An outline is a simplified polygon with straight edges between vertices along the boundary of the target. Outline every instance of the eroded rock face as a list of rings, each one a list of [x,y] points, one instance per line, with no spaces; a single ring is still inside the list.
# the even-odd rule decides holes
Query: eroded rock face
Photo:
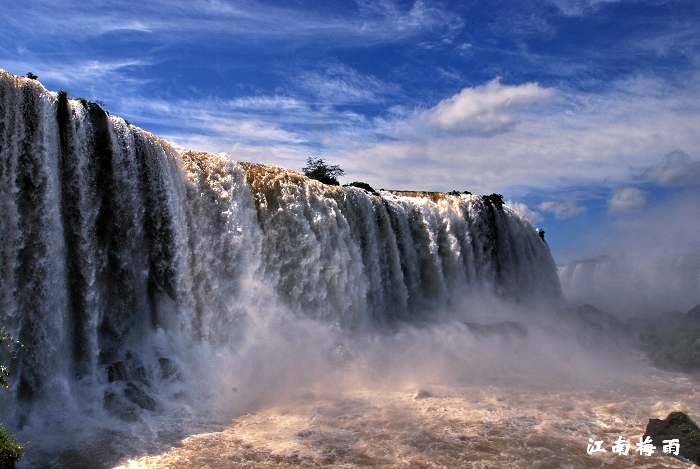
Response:
[[[118,361],[108,366],[107,370],[109,382],[120,381],[124,381],[128,380],[128,371],[123,361]]]
[[[127,399],[141,408],[146,410],[153,411],[155,410],[155,400],[149,395],[141,388],[131,381],[127,383],[127,384],[124,390],[124,394]]]
[[[158,367],[149,371],[142,361],[135,355],[129,351],[122,355],[113,350],[107,358],[114,360],[119,359],[106,367],[108,381],[112,383],[109,390],[104,393],[104,408],[112,415],[126,421],[133,421],[138,420],[141,409],[153,412],[156,408],[156,401],[152,395],[151,382],[152,378],[164,380],[179,375],[176,365],[170,360],[166,358],[159,358]]]
[[[634,318],[630,321],[631,329],[635,336],[636,345],[649,356],[654,365],[660,368],[674,371],[689,372],[700,372],[700,304],[685,313],[677,311],[664,313],[654,317]]]
[[[103,404],[105,409],[113,416],[125,421],[132,422],[137,421],[139,417],[139,413],[137,407],[129,402],[122,395],[109,391],[104,393],[104,399]]]
[[[679,455],[697,465],[700,465],[700,428],[686,413],[679,411],[675,411],[670,413],[665,420],[657,419],[650,419],[643,438],[649,436],[652,440],[654,445],[660,450],[664,447],[663,440],[679,439]]]

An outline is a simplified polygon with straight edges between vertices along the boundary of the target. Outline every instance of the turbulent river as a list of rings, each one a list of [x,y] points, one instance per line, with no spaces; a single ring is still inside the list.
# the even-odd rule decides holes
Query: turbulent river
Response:
[[[234,162],[226,154],[205,154],[177,148],[90,103],[45,90],[37,81],[0,74],[0,325],[24,344],[11,358],[11,390],[0,394],[0,420],[23,441],[32,440],[21,463],[25,467],[266,467],[278,466],[419,467],[682,467],[682,463],[660,456],[586,454],[589,437],[611,446],[619,435],[634,445],[649,417],[664,417],[670,410],[698,406],[693,378],[656,371],[622,344],[592,340],[555,314],[561,302],[561,288],[547,243],[534,226],[495,197],[419,192],[378,191],[323,185],[296,172],[273,166]]]
[[[672,410],[698,407],[697,383],[682,377],[650,373],[644,380],[609,381],[606,386],[578,389],[551,386],[527,387],[508,382],[462,386],[432,384],[420,390],[407,387],[402,390],[359,389],[340,395],[330,396],[313,392],[235,419],[223,430],[198,434],[182,441],[173,448],[158,454],[130,460],[119,467],[134,468],[185,467],[348,467],[453,468],[590,468],[609,467],[626,468],[695,467],[661,454],[661,447],[649,457],[633,452],[643,433],[643,424],[650,414],[664,418]],[[611,447],[621,435],[632,447],[628,455],[611,454]],[[586,449],[590,437],[604,442],[605,453],[588,455]]]

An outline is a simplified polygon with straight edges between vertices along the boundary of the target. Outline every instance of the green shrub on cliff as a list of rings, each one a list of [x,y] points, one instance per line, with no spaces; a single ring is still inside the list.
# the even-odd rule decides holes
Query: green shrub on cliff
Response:
[[[17,343],[10,334],[0,327],[0,346],[7,341],[6,348],[7,352],[10,356],[14,356],[15,352],[11,345],[13,343],[21,344]],[[1,363],[0,364],[0,387],[9,388],[9,383],[7,380],[10,374],[9,368]],[[3,346],[0,350],[6,350]],[[4,360],[4,354],[1,355]]]
[[[307,165],[301,169],[307,177],[317,180],[325,184],[332,185],[340,185],[336,177],[346,174],[338,165],[328,165],[323,158],[319,158],[309,157],[307,160]]]
[[[9,469],[14,468],[17,461],[23,457],[24,450],[24,446],[17,443],[13,435],[7,433],[2,424],[0,424],[0,469]]]
[[[13,435],[6,432],[2,424],[0,422],[0,469],[10,469],[15,467],[15,463],[23,457],[24,445],[20,445],[15,439]],[[21,347],[22,345],[13,338],[9,333],[5,332],[0,327],[0,345],[8,341],[7,350],[10,355],[14,355],[15,351],[12,347],[13,343]],[[10,386],[6,378],[10,376],[10,372],[6,365],[0,364],[0,387],[8,388]],[[2,347],[3,352],[6,347]]]
[[[377,192],[367,183],[359,181],[355,181],[345,185],[347,186],[351,186],[360,188],[372,194],[377,194]]]
[[[495,193],[490,194],[492,195],[482,195],[482,198],[485,203],[489,203],[496,207],[497,209],[501,209],[504,203],[503,199],[503,195]]]

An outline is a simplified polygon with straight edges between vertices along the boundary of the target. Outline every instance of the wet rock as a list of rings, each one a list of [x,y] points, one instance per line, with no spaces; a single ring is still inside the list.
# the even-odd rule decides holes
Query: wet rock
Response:
[[[137,405],[143,409],[151,411],[155,411],[155,400],[149,395],[140,388],[133,382],[129,381],[124,390],[124,395],[128,400]]]
[[[150,387],[150,382],[147,377],[146,368],[142,365],[138,365],[133,367],[131,375],[133,379],[137,380],[146,385]]]
[[[419,389],[414,392],[413,396],[414,400],[417,400],[429,398],[433,397],[432,393],[427,390],[423,389]]]
[[[687,311],[686,316],[687,320],[694,323],[700,323],[700,304],[699,304]]]
[[[684,372],[700,372],[700,304],[684,313],[678,311],[668,312],[656,316],[631,318],[631,328],[634,332],[636,346],[647,354],[653,363],[659,368]]]
[[[173,361],[167,358],[161,356],[158,361],[160,368],[159,378],[164,379],[169,379],[174,378],[178,380],[182,380],[182,377],[178,370],[177,366],[173,362]]]
[[[675,411],[670,413],[665,420],[655,419],[650,419],[645,432],[643,438],[649,436],[652,440],[658,451],[663,451],[664,440],[679,439],[679,456],[692,462],[697,465],[700,465],[700,428],[686,413],[679,411]]]
[[[525,338],[527,335],[527,327],[522,323],[514,321],[504,321],[498,323],[488,324],[484,324],[469,322],[465,322],[465,324],[473,334],[483,337],[488,337],[521,338]]]
[[[129,377],[128,371],[124,362],[122,361],[117,361],[108,366],[107,373],[109,382],[120,381],[128,381]]]
[[[112,347],[110,347],[103,350],[99,353],[99,364],[109,364],[117,361],[121,358],[120,355],[116,349]]]
[[[105,392],[103,404],[105,409],[112,415],[122,420],[130,422],[138,420],[138,409],[132,404],[126,401],[124,398],[113,392]]]
[[[627,335],[629,334],[625,324],[612,314],[599,310],[594,306],[589,304],[585,304],[575,308],[568,308],[557,311],[557,315],[560,320],[573,323],[581,329],[591,332],[597,335]]]
[[[146,368],[140,360],[129,351],[125,353],[126,363],[130,378],[137,381],[150,387],[151,385],[150,381],[148,380]]]
[[[627,353],[633,344],[633,334],[629,326],[610,313],[604,312],[589,304],[585,304],[575,308],[569,308],[556,311],[551,324],[553,330],[568,337],[573,338],[596,354],[607,355],[613,353]]]

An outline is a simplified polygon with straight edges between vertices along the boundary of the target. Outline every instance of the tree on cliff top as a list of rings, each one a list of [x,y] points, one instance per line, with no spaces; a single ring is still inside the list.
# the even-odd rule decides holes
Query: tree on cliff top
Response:
[[[301,169],[307,177],[317,180],[325,184],[334,185],[340,185],[336,177],[346,174],[338,165],[329,165],[321,158],[308,157],[307,160],[307,165]]]

